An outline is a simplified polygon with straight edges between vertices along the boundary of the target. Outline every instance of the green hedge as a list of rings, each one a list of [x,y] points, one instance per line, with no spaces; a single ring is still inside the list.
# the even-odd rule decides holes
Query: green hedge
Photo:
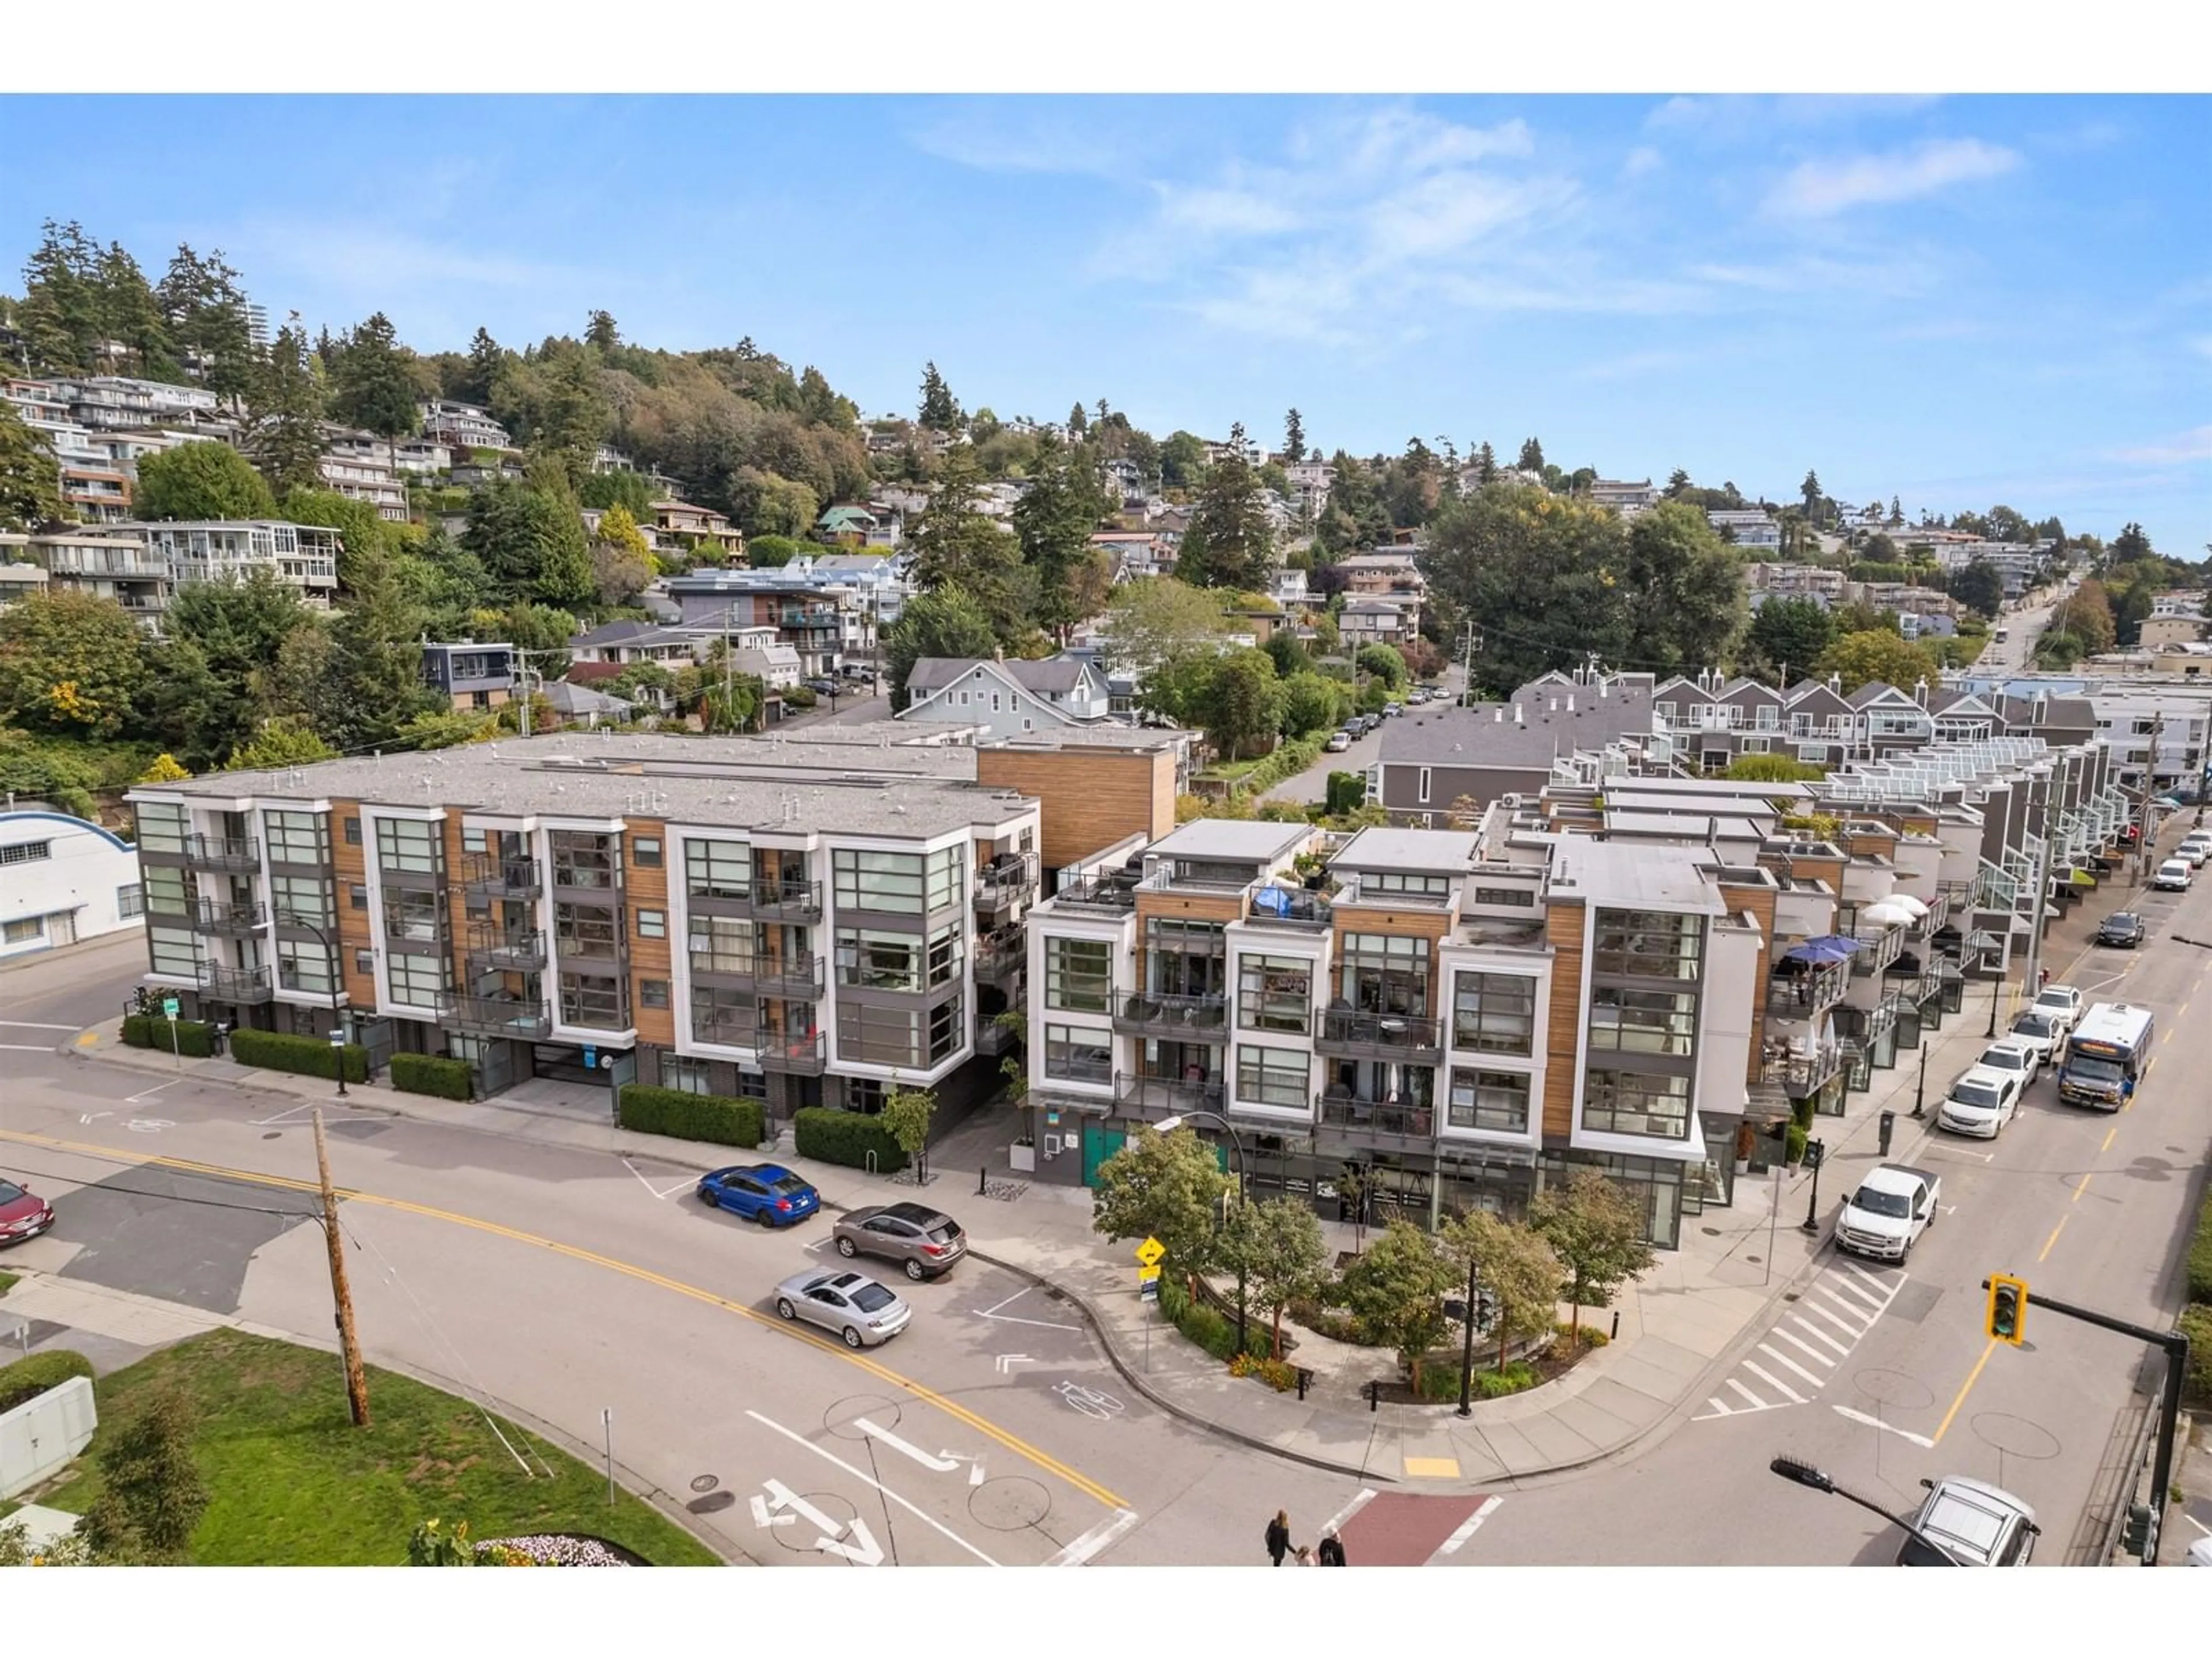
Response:
[[[696,1094],[635,1083],[623,1085],[619,1095],[618,1120],[623,1128],[751,1149],[764,1142],[765,1103],[757,1099]]]
[[[397,1052],[391,1057],[389,1073],[392,1085],[398,1091],[461,1101],[471,1099],[474,1091],[471,1066],[460,1060]]]
[[[2200,1211],[2187,1262],[2188,1298],[2192,1303],[2212,1304],[2212,1194],[2208,1194]]]
[[[866,1169],[869,1153],[873,1152],[875,1171],[888,1174],[905,1168],[906,1155],[875,1116],[831,1108],[811,1108],[799,1109],[793,1117],[795,1150],[799,1156],[843,1166]]]
[[[232,1055],[240,1065],[336,1079],[338,1067],[329,1040],[242,1027],[232,1032],[228,1040]],[[368,1067],[365,1048],[349,1043],[343,1048],[345,1080],[356,1083],[367,1081]]]
[[[71,1351],[56,1350],[36,1353],[0,1367],[0,1414],[11,1411],[75,1376],[94,1377],[93,1364],[82,1354]]]
[[[1186,1337],[1216,1358],[1227,1362],[1239,1352],[1234,1316],[1225,1316],[1205,1303],[1192,1301],[1181,1284],[1163,1274],[1160,1283],[1159,1303],[1162,1314]],[[1248,1307],[1244,1352],[1255,1357],[1273,1356],[1273,1325],[1267,1316]]]
[[[2190,1339],[2191,1346],[2185,1389],[2187,1400],[2197,1410],[2212,1409],[2212,1306],[2197,1304],[2185,1309],[2178,1322],[2179,1329]]]
[[[1322,732],[1285,741],[1236,783],[1237,793],[1261,793],[1305,771],[1320,757],[1328,733]]]
[[[213,1030],[210,1024],[181,1018],[172,1022],[161,1017],[131,1015],[123,1019],[122,1041],[128,1046],[168,1051],[172,1048],[172,1026],[173,1023],[175,1052],[185,1057],[207,1058],[213,1054]]]

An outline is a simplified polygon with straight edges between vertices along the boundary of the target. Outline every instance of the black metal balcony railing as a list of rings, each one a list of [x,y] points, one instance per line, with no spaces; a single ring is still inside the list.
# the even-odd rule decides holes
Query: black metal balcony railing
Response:
[[[975,875],[978,903],[996,908],[1034,893],[1037,884],[1035,854],[1012,854],[1000,855],[978,868]]]
[[[1226,1022],[1225,998],[1220,995],[1172,995],[1141,993],[1124,994],[1116,1000],[1114,1021],[1116,1030],[1173,1040],[1219,1041]]]
[[[1854,936],[1860,947],[1850,960],[1850,971],[1853,976],[1867,976],[1886,971],[1903,950],[1905,943],[1905,930],[1900,927],[1856,933]]]
[[[490,967],[513,971],[532,972],[543,969],[547,959],[545,938],[542,931],[507,927],[479,922],[470,925],[466,945],[467,955]]]
[[[461,863],[464,890],[489,898],[533,899],[542,893],[544,877],[535,860],[523,856],[505,857],[486,854],[465,854]]]
[[[821,1032],[787,1033],[763,1027],[756,1030],[754,1046],[758,1049],[760,1066],[764,1071],[818,1076],[826,1071],[826,1042]]]
[[[440,1024],[447,1030],[467,1034],[523,1040],[539,1040],[550,1036],[553,1026],[550,1011],[544,1000],[468,995],[441,994],[439,1007]]]
[[[1442,1038],[1441,1021],[1425,1017],[1364,1012],[1346,1009],[1324,1010],[1315,1044],[1317,1052],[1354,1058],[1373,1058],[1434,1064],[1441,1059]]]
[[[266,906],[258,902],[243,904],[233,904],[203,899],[199,901],[192,920],[195,930],[205,933],[239,935],[259,932],[267,923]]]
[[[1224,1093],[1221,1078],[1187,1078],[1139,1073],[1114,1075],[1115,1108],[1139,1116],[1164,1117],[1194,1109],[1218,1109]]]
[[[1061,888],[1054,896],[1054,903],[1073,908],[1097,908],[1121,912],[1133,910],[1136,900],[1135,884],[1116,874],[1106,874],[1072,883]]]
[[[1317,1124],[1361,1141],[1377,1145],[1426,1146],[1436,1139],[1434,1109],[1431,1106],[1365,1101],[1351,1096],[1324,1093],[1316,1098]]]
[[[1844,963],[1837,962],[1797,974],[1779,970],[1771,973],[1766,998],[1766,1012],[1776,1018],[1812,1019],[1841,1002],[1848,988],[1850,971]]]
[[[186,862],[198,867],[231,872],[253,872],[259,867],[259,842],[258,836],[230,837],[194,835],[186,838]]]
[[[1000,1023],[996,1015],[979,1012],[976,1020],[975,1047],[978,1053],[988,1056],[1006,1054],[1014,1047],[1018,1040],[1016,1030],[1012,1025]]]
[[[272,995],[270,971],[266,966],[250,969],[233,968],[204,962],[198,966],[197,977],[199,990],[212,1000],[237,1004],[258,1004],[269,1001]]]
[[[981,981],[1001,982],[1024,969],[1027,956],[1026,938],[1018,927],[1004,929],[981,936],[975,942],[973,955],[975,977]]]
[[[757,993],[762,995],[818,1001],[823,994],[823,969],[822,958],[811,953],[793,953],[779,957],[759,956],[755,958],[753,974]]]
[[[1328,900],[1315,894],[1272,886],[1253,895],[1248,905],[1248,920],[1254,923],[1295,927],[1306,930],[1325,929],[1333,924],[1334,908]]]
[[[757,882],[753,885],[751,902],[754,915],[760,920],[799,923],[820,921],[823,912],[822,884],[818,881]]]

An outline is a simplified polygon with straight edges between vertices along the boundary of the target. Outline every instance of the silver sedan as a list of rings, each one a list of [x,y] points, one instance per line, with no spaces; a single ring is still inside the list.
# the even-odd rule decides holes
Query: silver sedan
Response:
[[[774,1309],[786,1321],[803,1320],[837,1334],[848,1348],[879,1346],[904,1328],[911,1317],[911,1309],[890,1290],[860,1273],[833,1268],[811,1268],[788,1278],[777,1286]]]

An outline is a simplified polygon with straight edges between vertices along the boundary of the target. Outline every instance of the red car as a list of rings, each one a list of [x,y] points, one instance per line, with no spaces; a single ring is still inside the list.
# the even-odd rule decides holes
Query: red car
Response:
[[[4,1178],[0,1178],[0,1247],[21,1242],[46,1231],[54,1224],[55,1216],[52,1206],[21,1187]]]

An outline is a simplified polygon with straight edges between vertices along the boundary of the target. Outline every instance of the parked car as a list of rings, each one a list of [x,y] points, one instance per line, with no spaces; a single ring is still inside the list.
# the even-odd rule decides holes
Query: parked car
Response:
[[[2056,1064],[2065,1034],[2063,1025],[2055,1016],[2031,1008],[2021,1012],[2014,1018],[2010,1029],[2010,1040],[2035,1048],[2044,1065]]]
[[[1346,730],[1340,729],[1330,734],[1325,742],[1324,748],[1327,752],[1335,753],[1343,752],[1348,750],[1353,740],[1352,734]]]
[[[811,1268],[788,1278],[777,1285],[775,1310],[786,1321],[803,1320],[837,1334],[848,1347],[855,1349],[879,1345],[906,1327],[911,1317],[911,1308],[887,1287],[860,1273],[830,1268]]]
[[[2057,1018],[2061,1024],[2061,1038],[2070,1031],[2086,1010],[2086,1002],[2079,989],[2070,985],[2053,984],[2042,988],[2030,1006],[2031,1011]]]
[[[52,1228],[56,1215],[51,1205],[13,1181],[0,1176],[0,1246],[22,1243]]]
[[[1404,711],[1403,705],[1394,701],[1386,703],[1382,712],[1384,717],[1389,718],[1399,717]]]
[[[1954,1084],[1937,1109],[1936,1121],[1940,1127],[1994,1139],[2013,1115],[2025,1084],[2021,1073],[1978,1065],[1963,1073]]]
[[[860,1255],[872,1255],[899,1262],[908,1278],[918,1282],[945,1273],[967,1250],[964,1231],[951,1216],[911,1201],[885,1206],[866,1206],[847,1212],[836,1221],[832,1231],[839,1254],[849,1259]]]
[[[1922,1233],[1935,1222],[1940,1195],[1940,1177],[1933,1172],[1909,1166],[1887,1164],[1875,1166],[1845,1200],[1838,1220],[1835,1238],[1838,1249],[1876,1259],[1904,1262]]]
[[[2033,1046],[2014,1042],[2009,1039],[2000,1039],[1989,1044],[1975,1063],[1975,1067],[1984,1067],[2017,1075],[2021,1079],[2023,1091],[2039,1075],[2042,1061],[2041,1052]]]
[[[2161,862],[2151,884],[2154,890],[2186,893],[2191,885],[2192,868],[2185,860],[2172,858]]]
[[[790,1225],[819,1211],[820,1200],[817,1190],[799,1176],[778,1164],[730,1166],[704,1175],[697,1184],[697,1194],[707,1208],[725,1210],[769,1227]]]
[[[1911,1519],[1912,1526],[1951,1558],[1947,1561],[1909,1534],[1896,1559],[1901,1566],[1948,1565],[2025,1566],[2030,1564],[2034,1539],[2040,1534],[2033,1509],[2022,1500],[1996,1486],[1971,1478],[1954,1476],[1938,1481],[1921,1480],[1928,1493]]]
[[[2201,869],[2209,857],[2212,857],[2212,832],[2196,831],[2185,837],[2177,848],[2174,856],[2188,860],[2193,869]]]
[[[819,696],[827,696],[835,695],[840,689],[834,679],[825,677],[817,677],[805,680],[803,683],[806,688]]]
[[[2144,941],[2145,929],[2140,916],[2131,912],[2116,912],[2106,917],[2098,930],[2094,941],[2098,945],[2118,948],[2136,948]]]

